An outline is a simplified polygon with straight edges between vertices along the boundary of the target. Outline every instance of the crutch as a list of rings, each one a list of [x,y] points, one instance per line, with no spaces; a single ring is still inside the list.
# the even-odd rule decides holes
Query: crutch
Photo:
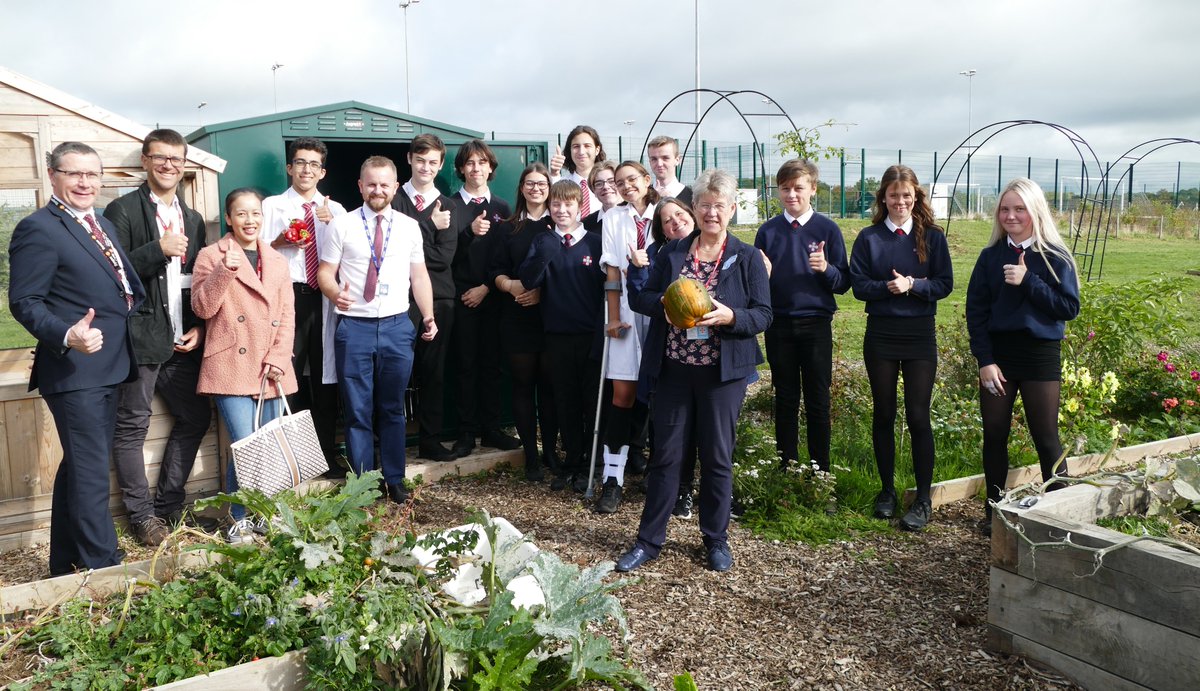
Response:
[[[593,437],[593,442],[591,449],[587,488],[585,494],[586,499],[594,498],[594,472],[598,450],[601,419],[601,411],[604,395],[607,363],[611,338],[605,333],[603,346],[599,382],[599,389],[597,400]]]

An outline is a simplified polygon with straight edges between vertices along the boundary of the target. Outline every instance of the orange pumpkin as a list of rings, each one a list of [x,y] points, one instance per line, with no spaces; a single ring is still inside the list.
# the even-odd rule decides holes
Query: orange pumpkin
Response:
[[[668,286],[663,298],[664,311],[669,322],[676,327],[682,329],[692,328],[703,316],[714,309],[712,300],[703,284],[692,278],[680,277]]]

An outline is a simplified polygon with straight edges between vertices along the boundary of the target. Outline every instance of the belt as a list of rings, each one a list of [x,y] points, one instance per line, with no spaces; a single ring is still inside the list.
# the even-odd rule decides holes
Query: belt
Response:
[[[304,282],[293,282],[294,290],[304,295],[314,294],[318,294],[321,292],[319,289],[311,287],[311,286]]]

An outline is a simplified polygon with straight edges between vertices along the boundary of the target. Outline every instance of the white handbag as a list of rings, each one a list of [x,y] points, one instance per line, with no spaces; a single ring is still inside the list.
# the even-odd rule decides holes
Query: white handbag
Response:
[[[292,414],[279,382],[275,383],[284,411],[283,415],[260,426],[264,396],[268,379],[264,377],[255,413],[255,431],[250,435],[231,444],[231,451],[239,488],[252,488],[271,496],[327,472],[328,465],[318,441],[310,412],[306,410]]]

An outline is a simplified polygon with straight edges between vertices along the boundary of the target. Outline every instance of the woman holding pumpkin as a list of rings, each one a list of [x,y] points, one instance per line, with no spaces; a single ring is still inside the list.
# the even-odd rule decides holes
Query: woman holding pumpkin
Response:
[[[657,557],[665,541],[667,524],[678,495],[680,466],[693,438],[701,456],[700,523],[709,569],[726,572],[734,563],[727,540],[732,482],[732,455],[736,425],[749,377],[763,360],[756,338],[772,321],[767,273],[760,252],[726,230],[736,207],[737,180],[721,169],[703,172],[692,187],[701,228],[684,239],[667,243],[655,259],[644,287],[631,302],[634,310],[651,318],[641,366],[656,384],[653,424],[655,429],[654,456],[646,477],[647,495],[635,544],[616,562],[618,571],[630,571]],[[646,270],[631,264],[630,275]]]
[[[875,501],[874,515],[888,520],[894,516],[898,502],[894,484],[895,448],[894,428],[898,379],[903,372],[905,413],[910,435],[917,497],[899,523],[904,530],[921,531],[932,516],[930,495],[935,457],[930,408],[937,363],[935,320],[937,301],[949,295],[953,287],[951,260],[944,232],[937,226],[927,196],[911,168],[897,164],[886,169],[874,202],[873,225],[863,229],[855,240],[849,266],[854,297],[866,303],[867,324],[862,351],[873,398],[872,441],[882,488]]]

